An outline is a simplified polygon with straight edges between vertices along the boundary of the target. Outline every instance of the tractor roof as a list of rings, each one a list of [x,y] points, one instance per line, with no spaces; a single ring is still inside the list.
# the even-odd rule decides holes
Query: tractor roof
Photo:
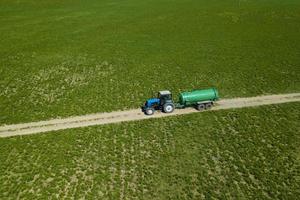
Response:
[[[167,90],[163,90],[165,91],[159,91],[159,94],[162,95],[167,95],[171,94],[171,92]]]

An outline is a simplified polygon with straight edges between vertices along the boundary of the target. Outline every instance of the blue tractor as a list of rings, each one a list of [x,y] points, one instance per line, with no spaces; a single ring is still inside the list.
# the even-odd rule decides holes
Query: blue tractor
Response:
[[[166,90],[167,91],[159,91],[158,93],[158,97],[149,99],[145,102],[144,106],[142,106],[142,110],[146,115],[150,115],[154,114],[155,110],[160,110],[166,113],[170,113],[174,111],[175,107],[174,103],[172,99],[172,95],[171,92]]]

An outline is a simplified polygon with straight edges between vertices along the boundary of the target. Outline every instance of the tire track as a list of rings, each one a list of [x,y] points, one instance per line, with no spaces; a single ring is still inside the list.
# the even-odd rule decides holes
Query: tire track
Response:
[[[53,119],[45,121],[25,123],[21,124],[5,125],[0,127],[0,137],[8,137],[20,135],[24,135],[54,131],[66,129],[99,125],[129,121],[133,121],[147,119],[164,117],[187,114],[191,113],[200,112],[192,108],[187,108],[185,109],[178,109],[173,112],[174,113],[166,114],[158,112],[151,116],[147,116],[142,113],[140,109],[136,109],[124,111],[119,111],[107,113],[100,113],[78,116],[71,117],[58,119]],[[211,110],[231,109],[247,107],[259,106],[264,105],[285,103],[292,102],[300,102],[300,93],[291,93],[289,94],[285,94],[262,96],[243,98],[225,99],[219,100],[216,104]]]

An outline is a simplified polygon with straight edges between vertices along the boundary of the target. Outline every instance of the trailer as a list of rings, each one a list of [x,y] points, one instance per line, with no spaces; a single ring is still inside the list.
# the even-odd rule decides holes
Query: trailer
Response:
[[[187,107],[195,107],[197,110],[202,111],[208,109],[209,109],[213,106],[214,102],[218,100],[219,99],[219,95],[217,89],[213,88],[208,88],[210,89],[195,90],[186,92],[181,92],[178,97],[178,102],[175,103],[172,98],[172,94],[170,91],[166,90],[158,92],[158,96],[159,97],[155,98],[148,99],[142,107],[142,111],[147,115],[152,115],[155,111],[159,110],[165,113],[170,113],[174,111],[176,109],[183,109]]]

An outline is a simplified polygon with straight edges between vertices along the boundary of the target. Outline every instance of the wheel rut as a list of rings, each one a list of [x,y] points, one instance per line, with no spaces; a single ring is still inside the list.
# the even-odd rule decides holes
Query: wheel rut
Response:
[[[153,115],[147,116],[142,113],[140,109],[135,109],[122,111],[118,111],[107,113],[98,113],[86,115],[63,118],[53,119],[45,121],[33,122],[20,124],[16,124],[0,126],[0,137],[9,137],[13,136],[34,134],[60,130],[66,129],[83,127],[106,124],[149,119],[154,118],[168,117],[171,116],[180,115],[198,112],[198,111],[192,108],[188,108],[184,109],[177,109],[172,113],[166,114],[158,112]],[[218,101],[214,107],[207,111],[212,111],[226,109],[232,109],[248,107],[260,106],[265,105],[285,103],[292,102],[300,102],[300,93],[291,93],[289,94],[284,94],[261,96],[241,98],[225,99]]]

